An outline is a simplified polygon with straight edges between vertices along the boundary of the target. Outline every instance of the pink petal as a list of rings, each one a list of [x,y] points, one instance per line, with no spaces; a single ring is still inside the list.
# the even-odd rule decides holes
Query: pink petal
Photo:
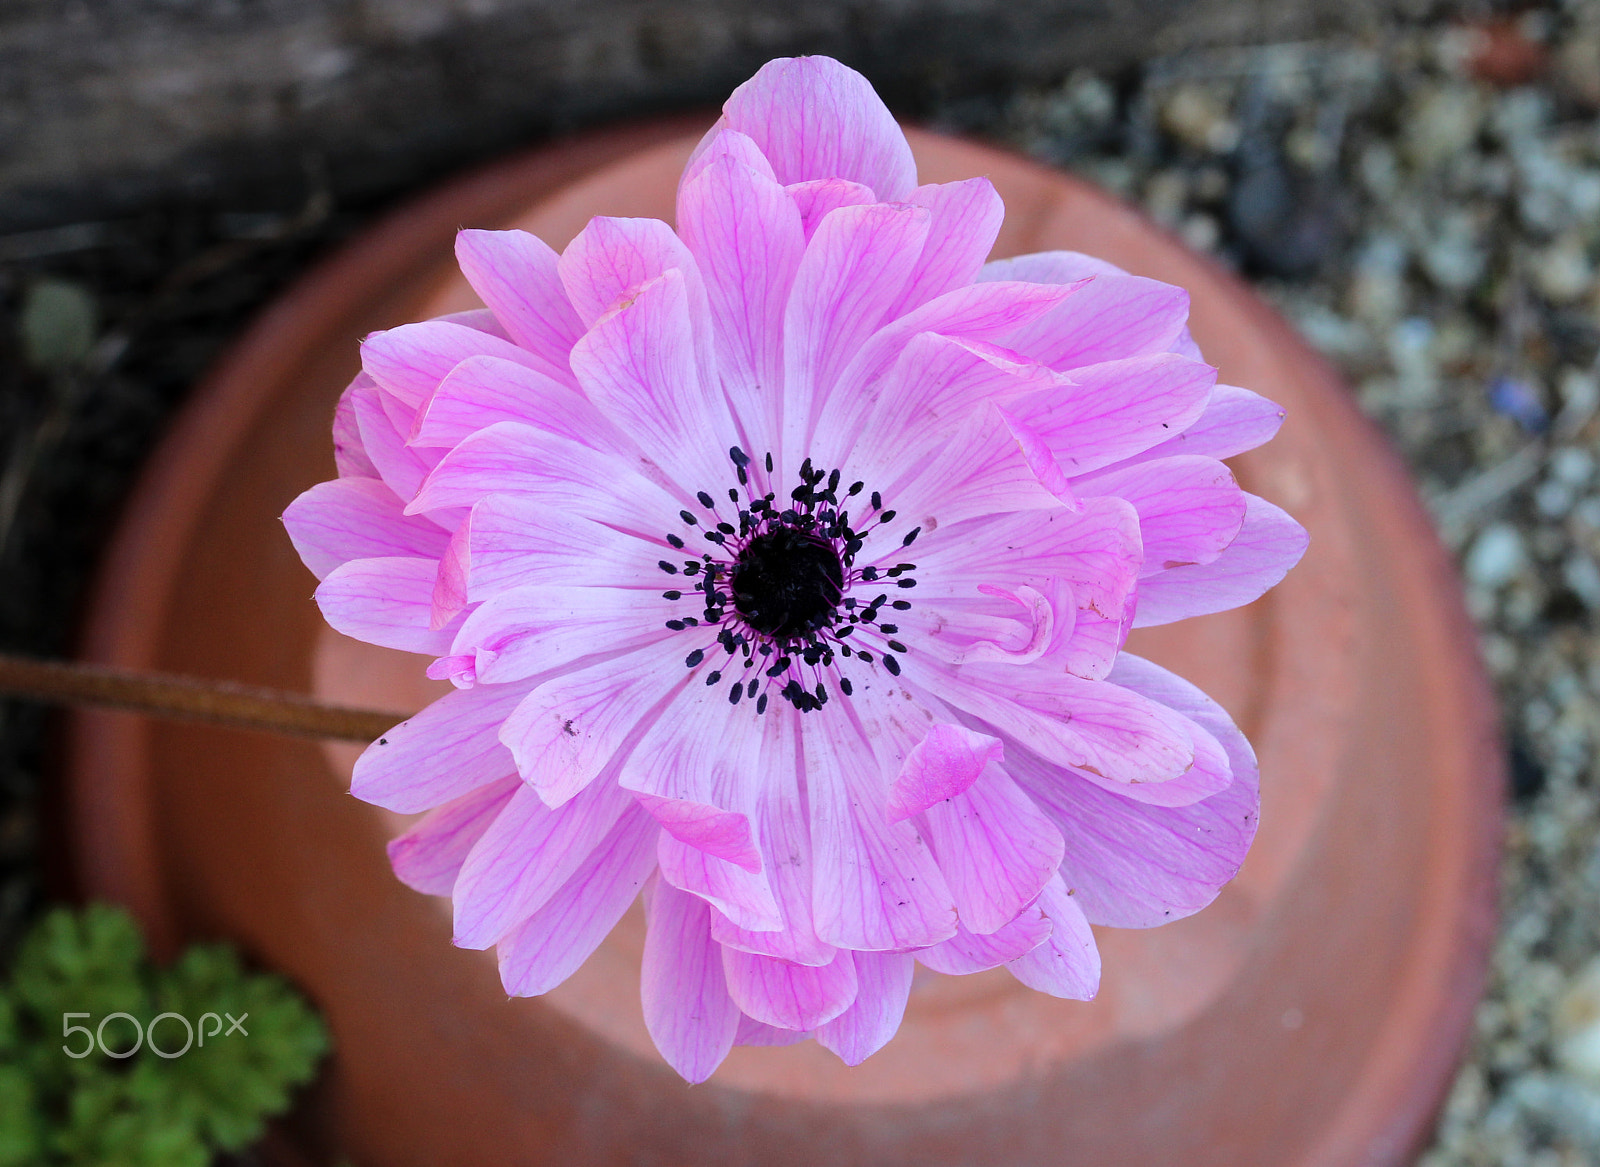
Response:
[[[679,180],[679,195],[681,199],[684,187],[697,178],[713,163],[723,159],[729,159],[771,181],[777,182],[771,163],[749,136],[726,127],[723,119],[719,119],[696,146]],[[681,223],[681,203],[679,213]]]
[[[431,462],[419,451],[408,447],[403,431],[398,428],[385,408],[384,394],[376,388],[355,388],[349,394],[350,408],[356,422],[364,453],[390,490],[405,503],[411,499],[431,468]]]
[[[498,943],[497,952],[500,975],[506,992],[514,996],[535,996],[550,991],[574,973],[608,935],[639,894],[655,867],[656,827],[647,814],[629,809],[562,887],[545,904]]]
[[[1119,684],[1175,709],[1211,734],[1225,749],[1234,780],[1224,791],[1187,806],[1172,808],[1134,802],[1022,753],[1008,753],[1007,768],[1020,785],[1056,822],[1067,842],[1060,874],[1090,922],[1119,927],[1151,927],[1192,914],[1210,903],[1223,885],[1235,875],[1255,833],[1259,812],[1258,772],[1251,747],[1221,708],[1194,686],[1148,662],[1124,653],[1111,674]]]
[[[467,854],[508,802],[521,782],[513,775],[483,785],[433,810],[387,845],[387,852],[396,875],[406,885],[424,894],[449,896]]]
[[[1275,403],[1248,390],[1218,383],[1214,388],[1202,414],[1182,432],[1135,456],[1132,461],[1146,461],[1182,454],[1202,455],[1218,459],[1230,458],[1265,443],[1277,433],[1285,417],[1285,411]]]
[[[759,758],[764,726],[753,702],[746,701],[730,706],[724,687],[707,685],[703,682],[712,665],[703,662],[687,669],[681,660],[661,674],[672,681],[683,674],[688,682],[676,691],[662,715],[646,731],[621,768],[619,781],[624,788],[659,798],[728,811],[748,819],[754,815],[761,784]]]
[[[399,813],[415,813],[441,805],[516,771],[513,760],[496,736],[501,724],[523,694],[520,686],[481,686],[448,694],[398,725],[367,748],[355,764],[350,792],[359,799]]]
[[[461,947],[482,949],[496,943],[514,927],[544,906],[590,855],[633,804],[631,799],[611,783],[595,783],[558,809],[550,809],[533,789],[523,785],[467,856],[453,889],[455,928],[454,943]]]
[[[1058,874],[1049,882],[1037,904],[1052,926],[1050,935],[1041,945],[1005,965],[1015,978],[1029,987],[1058,998],[1091,1001],[1099,989],[1101,962],[1094,936],[1077,900]]]
[[[1026,665],[1043,657],[1057,642],[1072,644],[1075,624],[1080,615],[1075,608],[1070,586],[1062,582],[1051,597],[1026,584],[1012,591],[989,585],[978,585],[981,595],[961,600],[946,598],[934,606],[924,604],[895,615],[897,630],[913,634],[919,652],[950,666],[980,661]]]
[[[950,940],[915,953],[916,959],[929,969],[949,975],[968,975],[1001,966],[1022,957],[1047,942],[1053,926],[1038,906],[1025,910],[1016,918],[990,934],[976,935],[963,926]]]
[[[366,453],[362,444],[352,394],[358,389],[376,390],[376,383],[363,372],[358,374],[341,395],[335,411],[332,433],[336,466],[339,477],[379,477],[379,472]]]
[[[437,524],[421,518],[406,517],[402,512],[403,504],[388,486],[374,478],[348,477],[321,483],[302,493],[281,516],[294,547],[313,574],[322,580],[336,568],[352,560],[385,557],[439,558],[448,542],[448,536]]]
[[[1212,563],[1237,537],[1246,513],[1246,496],[1227,467],[1215,459],[1192,455],[1181,455],[1101,472],[1073,483],[1080,495],[1112,495],[1132,503],[1138,511],[1145,562],[1141,574],[1145,576],[1187,564]]]
[[[753,874],[761,871],[763,867],[760,854],[752,834],[750,819],[744,814],[721,810],[715,806],[639,793],[636,798],[640,805],[655,818],[665,832],[683,844],[740,867]]]
[[[1193,765],[1196,750],[1183,718],[1163,706],[1110,682],[1085,680],[1065,674],[1032,673],[1022,689],[1015,670],[1005,665],[973,664],[947,676],[939,695],[952,705],[993,725],[1001,734],[1057,766],[1071,766],[1125,786],[1130,797],[1143,793],[1133,788],[1175,780]]]
[[[682,526],[677,503],[659,487],[632,471],[626,460],[521,422],[502,420],[467,437],[441,458],[406,509],[409,514],[452,507],[470,507],[489,494],[514,495],[553,511],[619,526],[662,533]]]
[[[881,202],[906,200],[916,185],[916,166],[903,134],[869,82],[859,73],[827,57],[802,57],[771,60],[729,96],[719,124],[750,136],[771,162],[778,181],[786,185],[815,179],[844,178],[871,187]]]
[[[867,739],[841,717],[817,718],[816,732],[805,740],[815,878],[813,896],[818,937],[838,947],[877,951],[897,950],[934,944],[953,934],[956,918],[953,900],[929,849],[910,822],[889,822],[887,808],[887,778]],[[858,687],[856,705],[867,705],[865,690]]]
[[[441,319],[408,324],[369,335],[361,344],[362,366],[376,384],[413,409],[429,398],[449,372],[463,360],[475,356],[494,356],[558,377],[560,369],[552,370],[549,363],[512,343],[469,326]]]
[[[926,331],[973,341],[993,342],[1046,313],[1075,293],[1076,287],[1013,282],[975,284],[946,293],[883,326],[862,345],[838,380],[841,391],[849,393],[863,392],[887,371],[913,337]]]
[[[647,895],[648,925],[641,974],[641,991],[645,1024],[658,1050],[673,1068],[690,1083],[702,1082],[710,1076],[731,1049],[741,1016],[727,991],[720,950],[710,937],[708,905],[658,879]]]
[[[646,646],[671,635],[662,625],[667,604],[658,593],[635,589],[540,585],[500,593],[477,607],[457,632],[451,652],[472,655],[478,680],[493,683],[516,681],[539,674],[563,671],[584,658],[602,651],[613,654]]]
[[[704,332],[709,345],[709,308],[701,318],[704,327],[697,330],[692,313],[690,287],[681,269],[670,269],[639,287],[631,298],[598,320],[573,348],[572,367],[587,397],[684,491],[708,489],[729,479],[731,467],[725,451],[737,443],[737,433],[718,385],[702,377],[696,360],[697,331]]]
[[[970,787],[928,808],[925,819],[929,838],[954,898],[962,927],[975,934],[992,934],[1006,925],[1038,896],[1061,862],[1064,845],[1060,831],[999,765],[990,764]]]
[[[911,193],[908,202],[928,208],[932,216],[928,238],[908,285],[889,315],[892,319],[952,290],[972,284],[994,244],[1004,217],[1004,204],[988,179],[979,177],[951,183],[923,185]]]
[[[1063,472],[1070,478],[1097,470],[1145,450],[1188,426],[1200,415],[1215,383],[1215,369],[1176,355],[1166,353],[1117,361],[1073,371],[1071,386],[1039,392],[1005,402],[1001,408],[1015,430],[1030,430],[1046,443]]]
[[[531,366],[557,381],[572,384],[567,358],[573,344],[582,331],[582,324],[568,300],[558,274],[556,253],[542,239],[523,231],[462,230],[456,235],[455,254],[464,277],[517,344],[537,360]]]
[[[467,520],[459,525],[451,536],[445,551],[440,560],[430,601],[429,627],[435,630],[441,630],[450,625],[451,621],[469,605],[469,588],[470,582],[472,525],[470,512]]]
[[[915,966],[914,958],[909,954],[858,952],[852,954],[856,967],[858,986],[856,998],[851,1007],[834,1019],[818,1027],[815,1035],[818,1043],[836,1054],[848,1065],[858,1065],[888,1042],[899,1028],[908,998]]]
[[[505,718],[498,737],[510,751],[520,775],[552,806],[559,806],[586,787],[606,768],[631,734],[652,722],[666,706],[675,685],[682,685],[688,676],[675,671],[682,665],[677,644],[664,642],[544,681],[535,688]]]
[[[668,578],[657,565],[668,547],[628,535],[603,524],[545,506],[539,501],[515,495],[492,495],[477,503],[471,511],[469,595],[474,602],[505,590],[536,585],[605,587],[620,584],[653,587]],[[663,609],[670,612],[670,601],[663,601]]]
[[[963,793],[975,781],[987,765],[1003,757],[1003,747],[999,739],[954,725],[936,723],[908,755],[890,789],[886,808],[890,822],[898,822],[918,814],[932,806]]]
[[[1049,252],[998,261],[986,265],[978,278],[985,281],[1015,280],[1068,285],[1087,279],[1069,309],[1060,309],[1011,333],[1002,343],[1053,368],[1064,370],[1137,356],[1173,351],[1181,338],[1187,337],[1188,292],[1175,286],[1126,274],[1104,262],[1068,252]]]
[[[678,217],[680,233],[704,275],[722,382],[746,431],[746,439],[759,454],[774,447],[782,376],[783,312],[805,246],[799,216],[782,186],[727,153],[720,153],[680,192]]]
[[[782,1047],[796,1044],[807,1039],[812,1035],[808,1032],[782,1029],[741,1016],[735,1040],[735,1045],[765,1047]]]
[[[1254,601],[1279,582],[1304,554],[1309,539],[1304,527],[1279,508],[1255,496],[1246,494],[1246,513],[1237,538],[1210,564],[1177,567],[1141,581],[1135,627],[1155,626],[1194,616],[1231,609]]]
[[[878,201],[871,188],[845,179],[829,178],[796,183],[784,188],[800,215],[804,240],[809,241],[827,213],[842,207],[869,205]]]
[[[813,867],[809,832],[801,789],[799,742],[801,713],[782,703],[765,714],[759,766],[762,778],[757,814],[762,848],[774,860],[767,865],[769,884],[781,917],[780,929],[755,931],[740,928],[720,913],[713,915],[712,936],[725,946],[806,965],[825,965],[832,960],[836,950],[816,937],[812,905]]]
[[[1137,604],[1137,593],[1130,592],[1120,615],[1107,617],[1088,609],[1080,610],[1068,634],[1053,651],[1066,671],[1089,680],[1102,680],[1106,678],[1131,629]]]
[[[930,215],[926,208],[876,204],[836,209],[825,218],[806,247],[795,276],[784,319],[785,403],[785,433],[793,463],[801,462],[811,420],[852,358],[885,320],[888,310],[901,294],[926,240]]]
[[[806,966],[723,946],[723,963],[728,991],[744,1014],[759,1022],[779,1028],[804,1031],[812,1029],[840,1015],[853,1004],[857,991],[856,968],[850,952],[840,951],[827,966]]]
[[[658,859],[662,878],[678,888],[704,900],[724,916],[737,928],[752,933],[782,929],[783,919],[766,870],[752,871],[687,844],[663,831],[659,838]]]
[[[612,432],[598,411],[567,383],[499,357],[478,356],[464,359],[447,374],[418,412],[407,442],[415,446],[452,447],[469,435],[501,421],[521,421],[587,445],[603,444]]]
[[[1068,583],[1079,606],[1119,614],[1139,571],[1141,550],[1137,515],[1132,506],[1116,498],[1086,499],[1076,513],[1063,508],[1032,510],[962,521],[923,535],[915,543],[918,606],[947,599],[976,600],[985,584],[1014,591],[1025,584],[1046,596],[1054,596],[1056,580]]]
[[[350,561],[331,571],[315,592],[315,599],[329,625],[346,636],[384,647],[437,656],[448,652],[454,628],[435,630],[430,625],[432,597],[438,565],[435,560],[410,557],[384,557]]]

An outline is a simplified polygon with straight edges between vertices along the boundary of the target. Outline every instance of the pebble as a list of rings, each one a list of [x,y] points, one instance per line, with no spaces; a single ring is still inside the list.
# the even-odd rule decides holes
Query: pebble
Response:
[[[1177,138],[1195,150],[1217,154],[1228,154],[1239,144],[1240,128],[1228,115],[1226,108],[1205,90],[1197,86],[1185,85],[1177,88],[1161,106],[1161,125]]]
[[[1589,292],[1594,279],[1594,272],[1582,240],[1572,235],[1566,235],[1555,243],[1534,254],[1531,264],[1531,274],[1536,287],[1551,303],[1566,304],[1576,301]]]
[[[1526,556],[1523,536],[1516,526],[1501,521],[1486,527],[1474,541],[1464,563],[1465,572],[1469,580],[1480,587],[1495,589],[1503,586],[1517,576],[1525,566]]]
[[[1579,971],[1557,1005],[1552,1021],[1557,1060],[1566,1071],[1600,1087],[1600,955]]]
[[[88,355],[95,341],[98,325],[96,304],[90,292],[80,284],[58,279],[44,279],[30,285],[26,290],[19,318],[20,339],[25,359],[32,367],[42,370],[63,370],[78,364]]]

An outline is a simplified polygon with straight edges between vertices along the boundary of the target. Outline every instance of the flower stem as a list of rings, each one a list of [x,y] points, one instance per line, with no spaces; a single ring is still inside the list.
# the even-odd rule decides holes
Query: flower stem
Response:
[[[0,694],[75,705],[121,708],[156,716],[206,722],[285,735],[370,742],[410,715],[329,705],[305,695],[240,684],[85,663],[38,660],[0,653]]]

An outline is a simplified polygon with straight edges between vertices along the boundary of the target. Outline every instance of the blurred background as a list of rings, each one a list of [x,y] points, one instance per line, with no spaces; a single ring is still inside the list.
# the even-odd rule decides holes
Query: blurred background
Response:
[[[769,56],[826,51],[865,71],[903,118],[1012,147],[1101,183],[1249,279],[1344,371],[1361,404],[1403,450],[1449,546],[1459,555],[1483,649],[1506,712],[1514,787],[1500,938],[1473,1044],[1425,1164],[1563,1167],[1600,1163],[1600,651],[1594,633],[1600,600],[1600,0],[1500,5],[1387,0],[813,0],[803,5],[745,0],[8,0],[0,14],[0,649],[69,656],[85,582],[143,457],[204,368],[283,284],[397,201],[464,166],[617,119],[712,106]],[[45,710],[0,700],[0,968],[49,895],[54,849],[39,825],[51,747]]]

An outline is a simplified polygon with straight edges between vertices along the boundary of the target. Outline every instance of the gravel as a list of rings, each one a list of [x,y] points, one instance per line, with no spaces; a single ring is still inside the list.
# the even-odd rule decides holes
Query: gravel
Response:
[[[1505,712],[1514,798],[1503,877],[1503,916],[1487,997],[1424,1167],[1577,1167],[1600,1159],[1600,639],[1600,195],[1600,0],[1521,6],[1514,15],[1457,7],[1393,16],[1356,37],[1191,53],[1110,75],[1081,70],[1045,89],[1005,89],[957,102],[925,97],[934,124],[1003,141],[1119,192],[1196,247],[1241,271],[1344,371],[1361,404],[1402,450],[1449,546],[1460,556],[1469,607]],[[369,217],[370,208],[330,208],[313,183],[305,208],[177,207],[114,223],[78,224],[0,239],[0,435],[0,646],[66,653],[85,576],[143,453],[198,372],[292,273]],[[38,804],[46,763],[43,715],[19,704],[0,703],[0,961],[21,920],[42,901]]]

